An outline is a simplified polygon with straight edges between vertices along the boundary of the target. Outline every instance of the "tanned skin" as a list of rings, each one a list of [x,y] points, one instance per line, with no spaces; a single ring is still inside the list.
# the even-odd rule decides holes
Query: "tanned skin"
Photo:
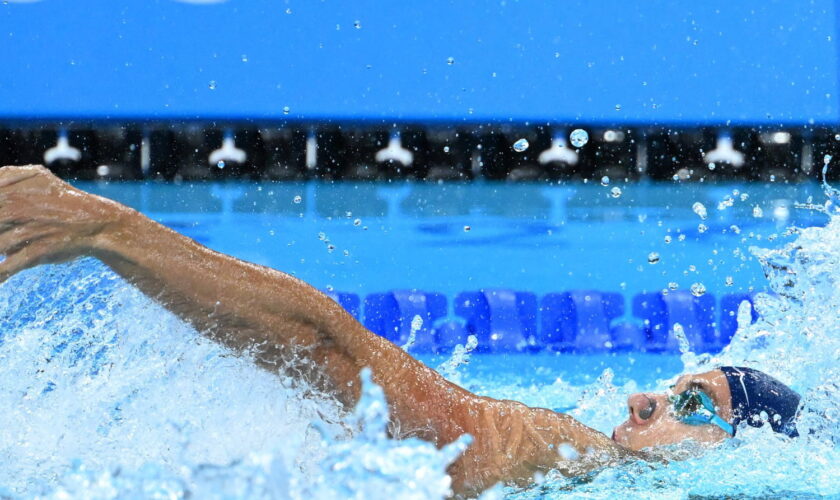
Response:
[[[356,404],[360,394],[359,370],[369,366],[375,382],[384,390],[390,409],[395,437],[415,436],[442,447],[468,432],[475,441],[449,468],[455,495],[472,496],[500,482],[521,485],[531,484],[535,473],[556,469],[568,475],[582,474],[626,457],[631,451],[567,415],[540,408],[530,408],[518,402],[481,397],[451,383],[389,341],[367,330],[330,298],[290,275],[215,252],[119,203],[84,192],[58,179],[42,166],[0,167],[0,253],[8,257],[0,265],[0,282],[25,269],[43,264],[63,262],[85,256],[99,259],[134,286],[204,334],[233,349],[255,352],[258,364],[271,371],[288,365],[290,359],[300,360],[293,371],[333,395],[347,409]],[[570,444],[583,458],[567,461],[558,452],[559,444]]]

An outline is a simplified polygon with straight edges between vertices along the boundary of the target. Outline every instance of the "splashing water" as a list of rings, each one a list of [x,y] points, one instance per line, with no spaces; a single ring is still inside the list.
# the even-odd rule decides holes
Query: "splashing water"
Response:
[[[0,493],[6,498],[186,498],[444,498],[451,484],[445,469],[470,442],[467,436],[443,449],[419,440],[386,439],[387,408],[381,390],[363,376],[363,396],[354,414],[345,419],[338,405],[298,381],[257,368],[246,355],[237,355],[204,338],[91,259],[69,265],[44,267],[24,272],[0,287],[0,377],[4,381],[0,393],[0,451],[5,459],[0,471]]]
[[[402,347],[404,351],[408,352],[411,347],[415,344],[416,340],[416,335],[418,331],[422,329],[423,323],[422,317],[416,314],[411,321],[410,329],[410,333],[408,338],[406,342]]]
[[[444,498],[451,484],[444,470],[469,443],[467,437],[442,450],[420,440],[394,440],[386,437],[387,408],[381,391],[364,376],[361,402],[351,416],[304,384],[255,367],[246,355],[237,355],[205,339],[95,262],[86,259],[69,265],[37,268],[16,276],[0,287],[0,399],[4,411],[0,415],[0,495],[12,498],[146,498]],[[754,299],[759,318],[753,325],[748,302],[738,310],[738,330],[730,345],[717,355],[695,355],[683,330],[676,329],[685,371],[701,372],[723,364],[745,365],[771,373],[803,395],[799,426],[801,438],[791,439],[772,433],[768,427],[739,429],[737,437],[705,453],[691,452],[682,460],[665,463],[634,463],[595,473],[583,480],[551,474],[528,489],[496,488],[486,498],[628,497],[661,498],[732,496],[795,498],[840,495],[840,402],[837,395],[840,390],[840,219],[830,199],[821,210],[830,219],[826,227],[798,229],[796,240],[777,250],[750,248],[767,275],[771,292]],[[485,394],[519,399],[551,408],[574,406],[571,415],[606,434],[625,417],[626,396],[639,390],[664,391],[674,377],[643,388],[632,380],[617,386],[609,368],[592,385],[575,386],[559,379],[548,386],[485,387]],[[461,376],[457,368],[475,347],[474,340],[438,370],[452,380]]]

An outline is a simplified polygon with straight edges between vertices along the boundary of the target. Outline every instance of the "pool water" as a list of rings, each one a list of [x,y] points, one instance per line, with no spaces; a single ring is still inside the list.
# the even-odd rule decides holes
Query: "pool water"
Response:
[[[584,481],[550,475],[528,489],[496,488],[484,498],[587,497],[697,498],[729,496],[790,498],[840,495],[840,400],[836,397],[840,343],[840,220],[812,210],[794,209],[793,202],[825,202],[820,188],[813,185],[627,185],[618,199],[605,186],[457,185],[200,184],[194,185],[116,184],[82,186],[125,202],[217,250],[291,272],[317,286],[362,294],[400,288],[422,288],[448,294],[484,287],[507,287],[539,293],[586,288],[634,293],[665,288],[670,281],[703,282],[710,293],[769,288],[778,293],[756,301],[761,317],[753,326],[744,321],[731,346],[715,357],[688,352],[675,356],[631,352],[587,355],[543,352],[527,354],[472,354],[464,364],[446,354],[420,358],[463,386],[477,393],[565,411],[604,433],[624,419],[626,396],[640,390],[662,390],[681,371],[701,371],[720,363],[744,364],[768,371],[803,394],[802,438],[790,441],[763,429],[748,428],[715,450],[700,454],[688,446],[678,449],[687,459],[663,464],[633,464],[593,474]],[[444,467],[457,456],[462,442],[441,451],[424,442],[388,440],[383,427],[385,406],[374,386],[368,385],[357,410],[346,416],[331,402],[285,376],[268,373],[202,337],[94,261],[30,269],[0,287],[0,365],[2,412],[0,419],[0,488],[11,498],[443,498],[449,486]],[[778,277],[765,278],[761,263],[773,260],[796,272],[795,287],[783,288]],[[691,208],[699,200],[709,212],[704,221]],[[652,251],[660,253],[658,263],[647,262]],[[790,232],[788,226],[814,227]]]

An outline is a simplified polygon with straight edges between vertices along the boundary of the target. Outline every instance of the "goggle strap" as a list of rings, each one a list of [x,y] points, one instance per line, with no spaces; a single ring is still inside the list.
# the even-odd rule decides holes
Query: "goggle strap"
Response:
[[[710,423],[716,425],[725,431],[730,437],[734,435],[734,429],[732,425],[724,420],[718,414],[713,414]]]

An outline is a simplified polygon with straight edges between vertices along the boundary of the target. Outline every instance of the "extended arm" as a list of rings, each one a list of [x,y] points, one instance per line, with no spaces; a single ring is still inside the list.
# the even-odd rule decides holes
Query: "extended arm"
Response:
[[[0,282],[23,269],[44,263],[59,262],[82,256],[97,257],[146,294],[201,331],[232,348],[253,350],[258,362],[272,370],[294,358],[298,368],[348,406],[355,404],[359,394],[359,369],[370,366],[375,381],[382,386],[401,435],[412,434],[442,446],[467,432],[475,436],[475,444],[450,468],[457,491],[476,491],[502,480],[529,480],[534,471],[565,465],[554,447],[565,442],[581,452],[591,447],[615,457],[617,449],[608,438],[565,416],[511,402],[480,398],[451,383],[386,340],[366,330],[330,298],[289,275],[214,252],[120,204],[79,191],[51,175],[41,167],[7,167],[0,170],[0,252],[8,257],[0,266]],[[565,464],[570,471],[583,463]]]

